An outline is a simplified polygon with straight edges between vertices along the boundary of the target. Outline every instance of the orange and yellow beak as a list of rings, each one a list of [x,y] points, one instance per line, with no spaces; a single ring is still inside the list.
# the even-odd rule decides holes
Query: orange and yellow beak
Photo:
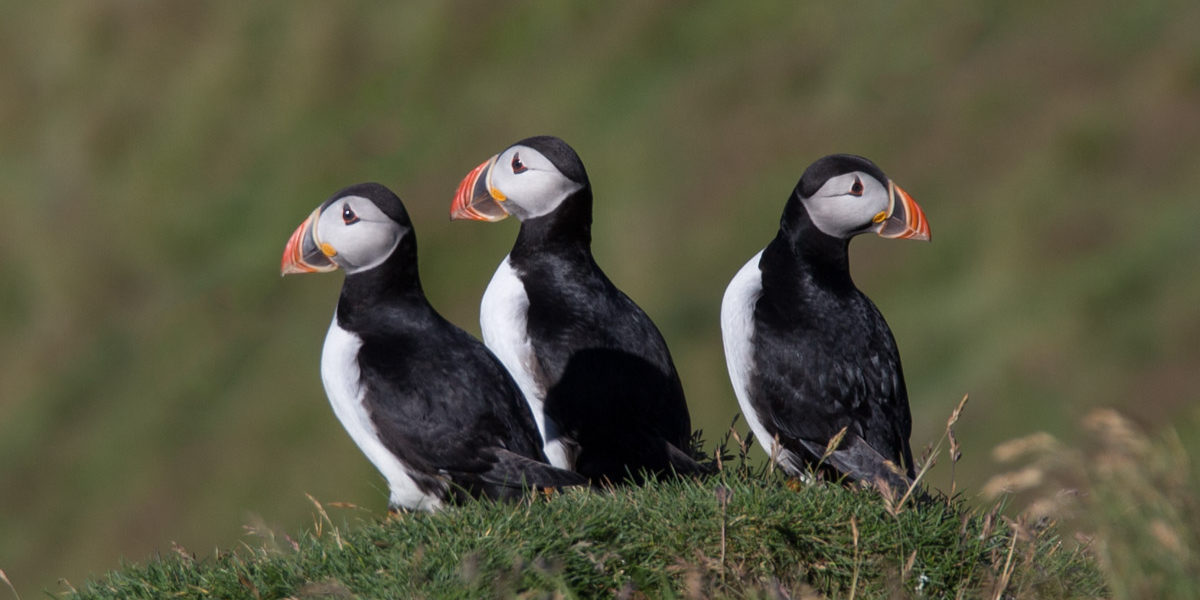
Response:
[[[282,275],[301,273],[326,272],[338,269],[338,265],[331,260],[329,252],[333,252],[332,248],[326,245],[323,250],[322,245],[317,242],[315,228],[321,212],[320,206],[291,234],[284,251],[281,263],[281,269]]]
[[[885,238],[896,238],[929,241],[931,237],[929,225],[924,213],[909,194],[889,179],[888,185],[889,193],[889,206],[887,211],[878,217],[882,224],[877,231],[878,235]]]
[[[458,187],[450,209],[451,220],[466,219],[494,222],[505,218],[510,215],[501,204],[507,198],[490,184],[492,169],[499,155],[490,158],[470,171],[460,183]]]

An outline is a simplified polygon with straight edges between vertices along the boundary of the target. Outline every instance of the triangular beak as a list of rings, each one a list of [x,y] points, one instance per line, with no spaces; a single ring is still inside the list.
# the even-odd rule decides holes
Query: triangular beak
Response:
[[[498,155],[490,158],[469,172],[459,185],[451,206],[450,215],[452,220],[467,219],[494,222],[505,218],[509,215],[500,202],[505,199],[494,191],[489,182],[493,166]]]
[[[281,263],[281,269],[282,275],[301,273],[326,272],[335,270],[339,267],[325,255],[315,238],[315,226],[322,208],[318,208],[291,234],[284,251]]]
[[[924,213],[909,194],[889,179],[888,185],[889,191],[889,207],[887,215],[877,232],[879,236],[886,238],[897,238],[929,241],[931,237],[929,225]]]

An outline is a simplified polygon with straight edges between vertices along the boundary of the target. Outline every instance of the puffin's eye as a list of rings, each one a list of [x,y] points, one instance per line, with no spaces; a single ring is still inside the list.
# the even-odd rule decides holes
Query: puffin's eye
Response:
[[[356,213],[352,210],[348,204],[343,204],[342,217],[345,225],[352,225],[360,220]]]
[[[514,155],[511,163],[511,167],[514,174],[518,174],[526,171],[527,167],[520,161],[519,153],[514,153]]]
[[[859,177],[856,176],[853,184],[849,192],[851,195],[858,196],[862,196],[864,189],[863,185]]]

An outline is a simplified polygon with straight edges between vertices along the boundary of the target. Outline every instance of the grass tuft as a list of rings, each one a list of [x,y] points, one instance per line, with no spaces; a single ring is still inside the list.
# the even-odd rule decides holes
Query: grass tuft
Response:
[[[758,472],[741,461],[706,479],[671,481],[601,493],[570,491],[549,498],[533,496],[519,503],[476,502],[436,514],[405,513],[382,519],[364,518],[361,511],[343,513],[354,520],[337,525],[326,504],[313,500],[318,514],[311,529],[294,538],[252,527],[261,544],[245,544],[238,550],[199,559],[181,548],[140,565],[126,565],[68,594],[79,599],[137,598],[488,597],[537,596],[572,597],[839,597],[874,598],[906,593],[930,597],[997,597],[1033,591],[1041,598],[1093,597],[1105,592],[1096,562],[1078,547],[1067,550],[1052,528],[1038,529],[998,517],[999,505],[984,513],[969,509],[956,497],[917,500],[904,511],[890,512],[876,491],[827,483],[791,486],[781,477]]]

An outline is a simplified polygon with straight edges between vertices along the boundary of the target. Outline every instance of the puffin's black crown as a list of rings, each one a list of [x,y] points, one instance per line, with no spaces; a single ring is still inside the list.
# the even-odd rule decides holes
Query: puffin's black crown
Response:
[[[513,144],[526,146],[535,149],[545,156],[563,175],[575,182],[586,186],[589,182],[588,177],[581,160],[573,148],[559,138],[553,136],[542,135],[527,138]]]
[[[884,184],[888,181],[887,177],[877,165],[865,157],[849,154],[834,154],[819,159],[810,165],[804,172],[796,186],[796,192],[803,198],[809,198],[814,194],[831,178],[847,173],[857,171],[865,172]]]
[[[404,204],[398,196],[384,185],[373,182],[367,182],[349,186],[337,192],[323,204],[322,208],[331,204],[342,198],[349,196],[358,196],[368,199],[378,207],[383,213],[396,222],[411,229],[411,223]]]

